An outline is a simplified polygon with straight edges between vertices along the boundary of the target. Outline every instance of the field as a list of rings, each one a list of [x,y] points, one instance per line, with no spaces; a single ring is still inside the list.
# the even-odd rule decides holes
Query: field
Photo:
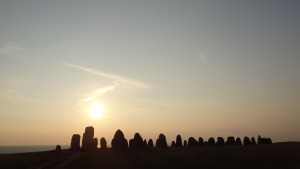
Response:
[[[300,143],[277,143],[270,145],[236,146],[212,146],[189,148],[190,147],[158,149],[157,148],[145,149],[129,149],[122,151],[116,151],[111,149],[103,150],[99,150],[91,152],[74,152],[67,150],[62,150],[60,153],[53,151],[29,153],[9,154],[0,155],[0,169],[11,168],[38,168],[42,169],[51,168],[64,168],[75,169],[79,168],[116,169],[127,169],[147,168],[151,169],[160,168],[160,169],[167,168],[200,168],[198,169],[207,168],[241,168],[245,169],[264,168],[283,168],[281,169],[293,168],[297,169],[300,168]]]

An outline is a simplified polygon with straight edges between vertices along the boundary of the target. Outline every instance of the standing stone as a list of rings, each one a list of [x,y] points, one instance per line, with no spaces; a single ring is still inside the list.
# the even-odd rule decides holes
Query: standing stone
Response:
[[[187,147],[187,142],[188,141],[184,140],[184,147]]]
[[[56,147],[56,152],[61,152],[61,147],[62,146],[58,145]]]
[[[176,147],[175,141],[172,141],[171,146],[172,147]]]
[[[140,148],[144,147],[144,143],[142,138],[140,134],[139,133],[135,133],[134,138],[134,143],[135,145],[133,146]]]
[[[148,143],[148,147],[154,147],[153,140],[151,139],[149,139]]]
[[[144,138],[143,146],[145,147],[149,146],[147,144],[147,140],[145,139]]]
[[[167,147],[167,143],[165,135],[161,134],[160,133],[158,140],[157,138],[156,147],[161,148],[166,148]]]
[[[98,140],[99,139],[95,138],[93,140],[93,148],[92,149],[94,150],[98,148]]]
[[[70,149],[73,150],[80,150],[80,135],[78,134],[73,134],[71,141],[71,145]]]
[[[182,139],[180,135],[177,135],[176,140],[176,147],[182,147],[183,146],[182,143]]]
[[[251,145],[252,144],[249,138],[250,137],[245,136],[243,142],[244,145]]]
[[[85,133],[83,134],[82,145],[82,149],[86,151],[89,151],[94,149],[94,128],[91,126],[85,128]]]
[[[233,136],[229,136],[227,139],[226,144],[229,145],[236,145],[236,142],[234,137]]]
[[[215,139],[212,137],[211,136],[208,140],[207,144],[210,145],[215,145]]]
[[[225,142],[223,137],[218,137],[217,140],[217,145],[225,145]]]
[[[112,140],[111,144],[113,149],[119,150],[120,149],[124,149],[128,148],[128,141],[126,140],[122,131],[118,129],[115,134],[113,139]]]
[[[251,139],[251,143],[252,145],[256,145],[257,144],[255,138],[253,136]]]
[[[236,140],[236,145],[242,145],[242,144],[241,140],[238,136]]]
[[[129,148],[134,148],[135,147],[135,143],[134,139],[130,139],[129,142]]]
[[[103,136],[100,140],[101,149],[107,149],[107,143],[105,138]]]
[[[197,142],[199,142],[199,146],[204,146],[205,143],[202,137],[199,137],[199,141]]]
[[[198,146],[198,143],[196,139],[192,137],[191,136],[188,140],[188,147],[194,147]]]

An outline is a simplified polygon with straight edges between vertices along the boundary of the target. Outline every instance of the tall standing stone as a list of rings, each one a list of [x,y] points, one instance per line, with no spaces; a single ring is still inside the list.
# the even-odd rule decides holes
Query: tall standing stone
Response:
[[[182,144],[182,140],[181,135],[177,135],[176,140],[176,145],[175,143],[176,147],[182,147],[183,145]]]
[[[71,145],[70,149],[73,150],[80,150],[80,135],[78,134],[73,134],[71,141]]]
[[[83,134],[82,145],[82,149],[86,151],[89,151],[94,149],[94,128],[91,126],[85,128],[85,133]]]
[[[100,140],[100,143],[101,149],[107,149],[107,142],[105,138],[103,136]]]
[[[158,139],[157,140],[156,144],[157,142],[156,147],[161,148],[166,148],[167,147],[167,143],[165,135],[161,134],[160,134]]]
[[[142,138],[140,134],[139,133],[135,133],[134,138],[134,143],[135,145],[133,146],[140,148],[144,147],[144,143]]]

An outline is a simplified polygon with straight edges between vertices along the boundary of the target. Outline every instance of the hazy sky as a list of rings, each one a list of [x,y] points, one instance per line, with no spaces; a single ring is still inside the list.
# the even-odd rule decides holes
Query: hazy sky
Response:
[[[83,134],[85,126],[94,125],[96,138],[105,137],[109,143],[116,130],[120,128],[128,139],[133,138],[134,133],[138,132],[146,139],[156,139],[160,133],[165,133],[169,144],[180,133],[185,140],[190,136],[197,137],[202,136],[206,141],[209,137],[226,136],[256,136],[270,137],[275,141],[300,141],[300,113],[300,0],[209,0],[205,1],[187,0],[162,0],[142,1],[138,0],[98,1],[53,0],[49,1],[11,0],[2,0],[0,6],[0,145],[31,144],[69,144],[73,133]],[[94,102],[102,103],[105,110],[101,119],[92,118],[88,110]]]

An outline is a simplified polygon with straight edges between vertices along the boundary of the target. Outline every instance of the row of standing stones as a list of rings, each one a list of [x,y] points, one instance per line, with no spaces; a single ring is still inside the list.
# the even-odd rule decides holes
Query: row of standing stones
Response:
[[[258,135],[257,143],[254,137],[250,138],[248,137],[244,137],[243,144],[239,137],[235,139],[235,138],[231,136],[227,138],[226,142],[222,137],[218,137],[216,142],[213,137],[209,137],[208,141],[204,141],[202,137],[199,137],[198,142],[195,138],[191,137],[186,141],[182,142],[182,139],[180,135],[177,134],[176,141],[172,141],[171,146],[174,147],[191,147],[215,145],[245,145],[268,144],[272,144],[272,140],[269,138],[263,138]],[[134,148],[155,147],[152,139],[147,140],[143,140],[143,139],[139,133],[135,133],[134,138],[129,140],[129,144],[121,130],[117,130],[111,142],[112,148],[119,150],[119,149]],[[80,144],[81,136],[78,134],[74,134],[72,137],[70,150],[76,150],[89,151],[97,149],[98,145],[98,139],[94,137],[94,128],[91,126],[85,128],[85,133],[84,131],[82,141],[82,145],[80,148]],[[168,147],[166,137],[164,134],[160,134],[156,142],[156,148],[164,148]],[[100,149],[107,149],[107,144],[106,139],[102,137],[100,140]]]

